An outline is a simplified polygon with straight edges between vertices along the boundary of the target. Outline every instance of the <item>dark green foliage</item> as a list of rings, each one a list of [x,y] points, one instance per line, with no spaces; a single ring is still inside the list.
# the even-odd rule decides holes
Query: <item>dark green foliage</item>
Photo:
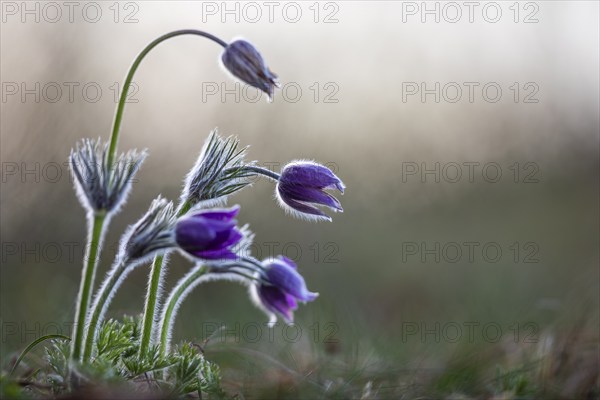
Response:
[[[68,381],[68,377],[69,371],[68,367],[70,350],[70,346],[69,341],[63,340],[53,340],[50,346],[46,347],[45,351],[46,355],[46,359],[51,372],[46,375],[49,384],[53,387],[53,392],[60,393],[65,388]]]
[[[69,364],[70,348],[68,340],[54,339],[45,349],[45,364],[40,368],[33,371],[31,367],[22,365],[18,370],[22,376],[11,379],[7,375],[2,377],[2,398],[20,398],[29,393],[44,397],[55,397],[69,392],[88,391],[94,390],[95,385],[123,387],[127,390],[145,392],[149,391],[161,393],[169,397],[184,397],[189,394],[193,393],[216,398],[224,398],[225,394],[221,387],[219,368],[204,358],[198,347],[190,343],[183,343],[166,356],[160,356],[159,346],[152,346],[145,357],[138,356],[140,337],[140,322],[138,318],[125,317],[123,321],[109,320],[103,323],[99,332],[96,348],[90,363],[73,365]]]
[[[176,350],[174,356],[177,362],[173,368],[174,387],[173,392],[179,394],[183,394],[193,392],[205,392],[215,396],[221,398],[225,395],[220,386],[220,372],[218,366],[207,361],[198,347],[190,343],[182,343]]]
[[[108,320],[101,327],[96,345],[97,347],[96,359],[105,359],[111,362],[116,362],[119,357],[131,354],[135,351],[135,344],[139,337],[139,330],[136,322],[131,319],[126,319],[122,324],[114,320]]]

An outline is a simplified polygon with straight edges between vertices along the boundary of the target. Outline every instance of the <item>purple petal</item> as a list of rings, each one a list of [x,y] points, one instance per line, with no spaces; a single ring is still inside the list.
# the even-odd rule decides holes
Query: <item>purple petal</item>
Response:
[[[175,237],[177,244],[187,251],[204,248],[217,237],[217,233],[210,225],[205,223],[206,222],[190,218],[182,219],[177,223],[175,231]]]
[[[276,259],[267,264],[267,268],[266,275],[270,283],[280,289],[284,292],[293,296],[299,300],[305,302],[314,300],[319,295],[309,292],[302,276],[295,269],[284,262]]]
[[[281,182],[288,184],[294,184],[306,187],[313,187],[321,189],[328,188],[336,188],[343,192],[344,186],[341,180],[328,168],[319,164],[311,162],[294,162],[290,163],[283,168],[281,174]]]
[[[277,186],[280,196],[284,199],[288,198],[299,202],[319,204],[326,206],[338,211],[343,211],[341,205],[337,199],[328,193],[316,188],[303,187],[298,185],[289,185],[281,183]]]
[[[313,206],[296,201],[292,199],[282,197],[283,202],[287,205],[294,210],[304,214],[316,216],[316,217],[330,221],[333,220],[329,216],[319,209]]]
[[[211,241],[209,245],[212,247],[216,246],[221,247],[225,246],[225,243],[228,242],[237,229],[235,226],[236,221],[225,222],[221,221],[210,220],[211,227],[217,233],[213,241]],[[239,236],[238,240],[242,238],[240,234]]]
[[[223,247],[228,247],[228,248],[237,244],[244,237],[242,233],[236,228],[230,231],[229,232],[229,237],[221,243],[222,248]]]
[[[258,290],[259,297],[264,305],[268,310],[282,315],[287,322],[293,322],[293,311],[297,309],[297,304],[294,298],[273,286],[267,286],[261,285]]]
[[[238,256],[229,248],[238,243],[243,237],[242,233],[236,227],[237,220],[233,219],[239,210],[239,206],[229,209],[216,209],[200,212],[188,217],[184,217],[178,221],[175,234],[176,241],[183,250],[197,257],[205,259],[234,259]]]
[[[274,88],[277,84],[276,80],[277,76],[267,68],[261,55],[251,44],[243,40],[237,40],[228,45],[222,56],[222,60],[225,67],[235,76],[244,82],[261,90],[272,98]]]
[[[297,270],[297,264],[291,259],[285,256],[282,255],[278,255],[280,256],[276,257],[285,263],[290,267],[296,270]]]
[[[236,260],[238,257],[238,255],[232,251],[228,249],[222,249],[220,250],[211,250],[199,251],[192,253],[196,257],[207,260]]]
[[[325,188],[328,189],[332,189],[334,188],[338,190],[343,194],[344,194],[345,188],[346,188],[344,184],[340,179],[339,182],[334,184],[333,186],[329,186]]]
[[[204,211],[191,215],[194,217],[200,216],[208,219],[215,220],[228,221],[236,217],[240,210],[240,206],[235,206],[228,209],[216,209]]]
[[[191,252],[194,255],[200,258],[213,260],[218,259],[237,259],[238,255],[230,249],[243,238],[243,234],[236,228],[228,230],[218,233],[217,238],[210,243],[206,248]]]

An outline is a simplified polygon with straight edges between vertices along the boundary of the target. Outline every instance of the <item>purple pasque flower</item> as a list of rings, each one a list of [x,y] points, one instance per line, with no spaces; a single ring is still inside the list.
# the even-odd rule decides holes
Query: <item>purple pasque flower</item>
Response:
[[[248,84],[259,89],[265,93],[271,98],[273,97],[274,88],[278,86],[277,79],[277,75],[269,70],[260,54],[253,45],[244,40],[236,40],[227,46],[222,56],[222,60],[225,67],[229,71],[236,77]]]
[[[179,247],[185,252],[195,257],[206,260],[233,259],[237,258],[236,254],[232,249],[243,237],[243,233],[236,227],[237,222],[235,218],[239,211],[239,205],[228,209],[211,209],[194,212],[178,220],[175,229],[175,240]]]
[[[328,189],[338,189],[343,195],[345,186],[341,180],[328,168],[320,164],[310,161],[293,161],[288,164],[282,169],[280,177],[277,184],[276,194],[280,204],[284,209],[294,215],[308,219],[319,220],[327,220],[331,221],[331,217],[315,206],[320,205],[328,207],[337,212],[343,212],[340,202],[333,196],[324,191]]]
[[[275,314],[281,315],[287,323],[293,323],[293,313],[298,307],[297,303],[313,301],[318,297],[318,293],[314,293],[309,291],[302,276],[298,273],[296,264],[289,258],[282,256],[276,258],[263,261],[264,270],[261,275],[264,281],[256,286],[256,292],[260,306],[261,306],[272,315],[271,321],[274,322]]]

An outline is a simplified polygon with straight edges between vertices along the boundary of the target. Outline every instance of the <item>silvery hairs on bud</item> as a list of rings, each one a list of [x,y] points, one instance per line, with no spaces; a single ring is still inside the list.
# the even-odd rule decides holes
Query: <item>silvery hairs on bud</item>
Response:
[[[182,203],[187,202],[193,206],[200,203],[207,206],[223,204],[227,196],[243,188],[251,183],[249,178],[254,175],[243,167],[247,165],[243,161],[248,147],[240,148],[238,138],[231,136],[225,138],[221,137],[215,129],[210,133],[194,166],[186,177],[181,199]]]
[[[125,263],[141,263],[152,258],[159,253],[175,247],[174,234],[174,228],[176,220],[176,214],[172,202],[165,199],[160,196],[152,202],[150,207],[143,217],[130,227],[122,237],[119,258]]]
[[[83,139],[71,152],[69,159],[70,167],[73,173],[73,181],[80,203],[90,213],[97,212],[116,213],[124,203],[131,189],[133,177],[139,169],[147,154],[145,150],[140,152],[133,150],[119,156],[113,165],[108,165],[108,144],[102,144],[100,139]]]
[[[222,56],[222,61],[225,68],[233,75],[244,82],[259,89],[268,95],[269,100],[272,100],[275,87],[279,87],[276,74],[271,71],[267,66],[263,58],[256,48],[250,43],[244,40],[236,40],[227,45]]]

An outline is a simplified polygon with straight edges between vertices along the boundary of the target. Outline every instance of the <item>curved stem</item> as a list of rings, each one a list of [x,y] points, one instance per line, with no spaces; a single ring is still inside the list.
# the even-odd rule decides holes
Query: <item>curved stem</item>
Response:
[[[84,363],[89,360],[92,354],[94,344],[96,340],[97,332],[98,327],[102,321],[105,312],[116,290],[126,276],[126,272],[130,272],[134,267],[123,262],[119,262],[112,268],[99,291],[99,293],[95,299],[88,322],[87,334],[83,356]]]
[[[99,213],[92,216],[88,222],[89,228],[88,243],[86,253],[84,267],[82,273],[79,291],[77,299],[74,331],[71,352],[72,359],[79,360],[81,356],[81,350],[84,336],[86,319],[87,315],[97,268],[99,249],[104,238],[105,232],[105,225],[108,221],[104,213]]]
[[[241,257],[241,260],[253,265],[259,269],[257,270],[264,270],[265,268],[258,260],[252,257],[244,256],[245,257]]]
[[[156,46],[164,41],[173,37],[190,34],[207,38],[224,47],[227,47],[227,43],[215,36],[199,30],[189,29],[184,29],[171,32],[161,36],[150,43],[140,52],[129,69],[123,85],[114,119],[108,155],[108,165],[112,165],[116,151],[121,123],[129,89],[131,85],[133,77],[141,62],[148,53]]]
[[[240,271],[231,269],[232,270],[227,271],[228,274],[234,274],[242,277],[250,281],[253,281],[261,283],[268,283],[259,277],[257,277],[250,275],[249,275]],[[239,264],[238,266],[235,267],[239,267]]]
[[[219,274],[227,275],[230,278],[236,275],[250,281],[254,281],[263,283],[267,283],[258,278],[233,269],[227,269],[222,271],[218,268],[212,270],[209,266],[201,265],[197,265],[180,280],[170,294],[163,309],[160,320],[160,354],[163,355],[169,350],[171,335],[176,315],[180,305],[193,289],[202,283],[210,280],[219,279]],[[245,265],[244,267],[256,272],[252,267]],[[236,263],[234,267],[239,267],[243,265]]]
[[[275,172],[268,169],[256,166],[251,165],[247,165],[243,167],[244,169],[267,177],[275,181],[279,180],[281,175]]]
[[[108,162],[111,166],[115,155],[123,113],[127,98],[128,91],[131,85],[133,77],[142,60],[153,48],[164,41],[173,37],[190,34],[200,36],[209,39],[225,48],[227,47],[227,43],[212,34],[198,30],[188,29],[184,29],[171,32],[161,36],[150,43],[141,51],[134,61],[129,70],[125,79],[115,115],[108,155]],[[153,263],[149,279],[149,283],[144,308],[143,323],[141,340],[139,352],[140,356],[144,355],[147,352],[151,342],[157,308],[158,298],[158,293],[162,283],[162,273],[163,257],[156,257]],[[188,203],[182,205],[182,208],[190,209]]]
[[[215,269],[213,273],[231,273],[236,274],[245,278],[249,280],[268,284],[269,282],[264,279],[263,273],[264,269],[262,266],[258,267],[254,264],[236,262],[229,265],[222,265]],[[238,268],[242,270],[250,271],[252,273],[259,273],[259,276],[249,275],[234,268]],[[228,267],[230,268],[223,268]]]
[[[95,274],[100,242],[104,234],[105,226],[104,216],[95,216],[91,230],[92,234],[87,263],[84,268],[77,307],[75,338],[73,345],[72,357],[75,359],[80,357],[84,334],[86,330],[85,323]],[[215,42],[225,48],[228,44],[214,35],[199,30],[185,29],[171,32],[163,35],[148,44],[138,55],[129,69],[124,82],[115,114],[107,158],[107,165],[112,166],[116,153],[119,134],[128,93],[135,73],[145,56],[155,47],[164,41],[173,37],[190,34],[204,37]],[[123,276],[119,277],[125,271],[115,270],[105,283],[99,296],[96,300],[93,313],[90,317],[90,324],[87,330],[87,335],[83,360],[89,359],[95,339],[96,329],[103,312],[106,308],[114,290]],[[148,342],[152,332],[153,319],[146,328],[147,314],[154,318],[157,293],[161,278],[160,274],[162,259],[156,271],[157,277],[152,276],[156,282],[152,282],[154,289],[149,295],[146,307],[152,306],[147,313],[145,312],[144,333],[142,340]]]
[[[209,269],[203,265],[199,265],[194,268],[180,280],[169,296],[163,309],[161,319],[162,325],[160,329],[160,354],[163,355],[168,351],[170,336],[174,322],[175,316],[181,303],[194,288],[201,283],[209,279],[209,275],[206,275]]]

